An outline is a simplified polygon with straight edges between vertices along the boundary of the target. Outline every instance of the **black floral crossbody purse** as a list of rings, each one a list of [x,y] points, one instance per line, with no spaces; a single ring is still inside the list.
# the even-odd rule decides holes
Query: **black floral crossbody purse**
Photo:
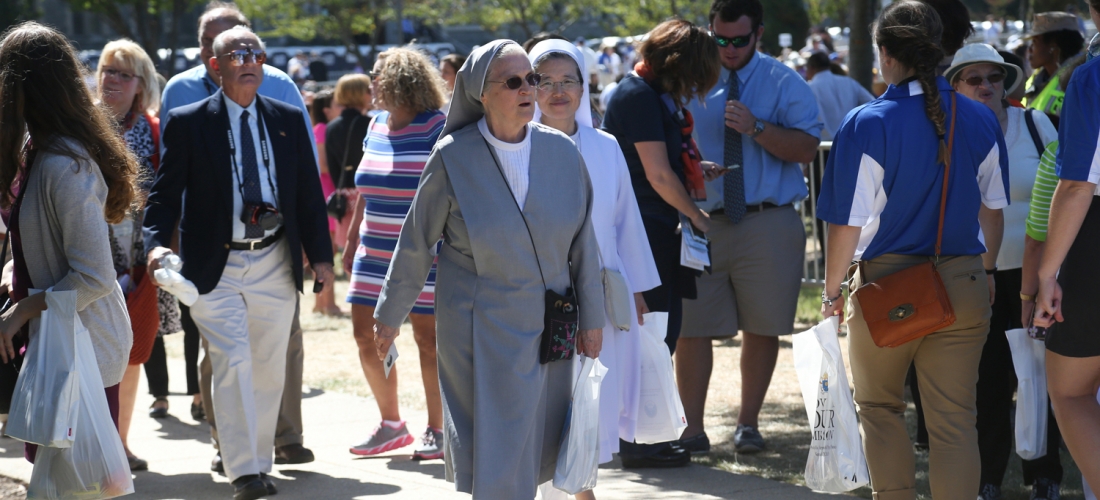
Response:
[[[544,329],[541,336],[539,353],[540,363],[545,364],[552,362],[571,359],[575,348],[579,322],[579,307],[573,287],[569,287],[563,295],[549,288],[545,280],[537,250],[530,227],[512,192],[502,167],[491,146],[486,139],[485,143],[511,195],[513,201],[523,220],[529,236],[539,269],[540,277],[544,285],[545,297]]]

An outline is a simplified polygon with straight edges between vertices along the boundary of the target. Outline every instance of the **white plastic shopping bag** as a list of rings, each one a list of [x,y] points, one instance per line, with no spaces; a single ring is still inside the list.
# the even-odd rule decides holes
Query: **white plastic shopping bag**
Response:
[[[793,352],[796,371],[801,388],[808,418],[811,425],[812,439],[805,472],[806,485],[815,491],[844,492],[869,484],[869,475],[860,437],[854,402],[849,387],[837,333],[840,320],[834,315],[811,329],[793,336]]]
[[[1015,429],[1016,450],[1018,455],[1025,460],[1032,460],[1045,456],[1047,449],[1048,400],[1045,369],[1045,344],[1030,337],[1024,329],[1013,329],[1006,332],[1014,367],[1018,381],[1016,404]]]
[[[664,341],[667,332],[668,312],[655,312],[644,315],[644,323],[640,327],[640,357],[641,365],[638,421],[636,425],[635,442],[641,444],[662,443],[679,439],[683,431],[687,427],[686,418],[675,380],[670,352]]]
[[[47,310],[30,322],[30,340],[13,394],[6,433],[13,438],[43,446],[65,448],[72,445],[78,411],[79,385],[74,347],[76,332],[84,328],[76,313],[76,291],[46,291]]]
[[[598,449],[599,405],[600,385],[608,370],[599,360],[584,356],[565,426],[553,481],[554,488],[572,494],[593,489],[596,485],[598,468]]]
[[[135,492],[128,462],[121,440],[110,413],[103,384],[88,331],[82,328],[77,331],[75,346],[78,372],[80,377],[79,411],[74,442],[70,448],[39,448],[27,492],[27,500],[95,500],[113,498]]]

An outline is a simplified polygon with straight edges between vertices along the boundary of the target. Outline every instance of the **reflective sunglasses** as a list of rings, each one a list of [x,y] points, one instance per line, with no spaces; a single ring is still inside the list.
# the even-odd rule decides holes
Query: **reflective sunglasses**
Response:
[[[138,76],[131,73],[126,72],[111,68],[103,68],[103,75],[106,77],[113,77],[118,78],[121,82],[128,83]]]
[[[732,45],[735,48],[744,48],[750,44],[754,34],[755,34],[756,28],[754,28],[749,34],[733,37],[725,37],[718,35],[712,31],[710,33],[711,36],[715,38],[717,45],[722,48],[725,48]]]
[[[982,84],[983,80],[987,80],[992,85],[1003,81],[1007,76],[1003,73],[995,73],[987,77],[979,76],[975,76],[968,78],[962,80],[970,86],[977,87]]]
[[[486,80],[487,83],[504,83],[509,90],[518,90],[523,86],[524,80],[533,87],[538,87],[541,81],[541,75],[534,73],[528,73],[525,77],[515,76],[511,77],[504,81],[490,81]]]
[[[566,79],[560,82],[553,82],[543,78],[537,86],[537,90],[544,92],[554,92],[556,87],[558,92],[570,92],[577,88],[582,84],[579,81],[571,79]]]
[[[368,77],[373,81],[378,79],[381,75],[381,72],[377,72],[372,70],[367,72]]]
[[[250,49],[238,49],[221,55],[224,57],[228,57],[232,65],[237,66],[242,66],[245,64],[253,63],[261,65],[266,62],[266,53],[264,50],[248,48]]]

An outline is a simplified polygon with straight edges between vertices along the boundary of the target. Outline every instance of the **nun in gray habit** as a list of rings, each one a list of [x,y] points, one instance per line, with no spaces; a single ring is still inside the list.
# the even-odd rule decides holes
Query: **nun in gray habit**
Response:
[[[576,293],[580,316],[578,350],[593,357],[598,356],[605,319],[598,249],[590,220],[592,196],[587,170],[574,143],[559,131],[531,121],[535,109],[534,84],[538,81],[523,50],[511,40],[496,40],[474,51],[459,71],[445,128],[425,167],[413,203],[403,226],[375,312],[375,342],[382,358],[421,291],[435,257],[434,250],[442,234],[435,291],[439,374],[442,392],[447,480],[477,499],[519,499],[535,497],[537,485],[552,479],[574,381],[574,365],[570,360],[539,364],[539,347],[543,326],[545,289],[563,293],[572,285]]]

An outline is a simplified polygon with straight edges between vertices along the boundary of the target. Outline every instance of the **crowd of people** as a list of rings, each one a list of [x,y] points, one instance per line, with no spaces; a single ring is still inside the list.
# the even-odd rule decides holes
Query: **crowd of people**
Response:
[[[145,50],[127,39],[106,44],[90,88],[71,44],[57,31],[30,21],[9,29],[0,45],[0,198],[10,251],[0,286],[14,304],[0,314],[0,362],[14,364],[28,340],[28,322],[46,309],[44,289],[76,291],[80,318],[91,334],[111,413],[133,472],[149,467],[127,445],[143,365],[155,400],[148,414],[159,419],[169,414],[164,336],[182,331],[192,418],[209,423],[216,451],[210,470],[227,475],[236,500],[275,496],[272,465],[313,462],[302,436],[303,353],[299,298],[311,276],[318,314],[350,317],[358,358],[383,420],[349,453],[367,457],[414,445],[414,460],[446,460],[446,479],[476,498],[530,498],[554,476],[580,357],[598,358],[608,370],[600,390],[598,462],[620,455],[624,468],[681,467],[712,448],[704,420],[713,362],[712,339],[741,335],[741,397],[732,444],[741,455],[768,449],[760,418],[783,337],[793,332],[806,252],[806,226],[796,207],[814,196],[826,249],[821,314],[846,322],[855,399],[873,494],[880,499],[916,498],[915,447],[928,449],[932,495],[943,499],[998,499],[1013,445],[1012,414],[1016,379],[1006,332],[1026,327],[1034,342],[1045,342],[1050,414],[1045,454],[1022,464],[1034,500],[1058,499],[1064,473],[1058,451],[1064,442],[1086,481],[1100,486],[1100,341],[1096,341],[1093,246],[1100,240],[1100,93],[1100,36],[1086,43],[1077,17],[1063,11],[1036,14],[1024,58],[985,43],[964,44],[973,31],[965,6],[956,0],[902,0],[885,7],[871,28],[885,90],[878,98],[844,74],[825,31],[814,34],[802,72],[758,51],[765,12],[760,0],[713,0],[705,27],[678,18],[659,24],[639,43],[599,48],[548,33],[527,41],[497,40],[436,62],[411,46],[381,52],[368,73],[344,75],[332,87],[301,92],[293,76],[267,65],[264,43],[233,3],[211,2],[197,23],[203,64],[163,82]],[[649,312],[667,313],[665,337],[687,426],[675,442],[636,443],[642,388],[639,337]],[[407,320],[418,348],[427,415],[418,439],[402,418],[391,348]],[[951,318],[897,341],[895,321],[926,314],[908,303],[883,312],[877,293],[936,296]],[[177,259],[199,297],[186,303],[160,287],[155,273]],[[707,235],[711,265],[703,272],[682,265],[681,230]],[[914,443],[905,424],[907,383],[921,421]],[[619,322],[604,305],[620,292],[630,316]],[[928,281],[892,288],[898,277],[925,267]],[[334,295],[337,267],[351,280],[345,298]],[[1100,1],[1089,0],[1092,19],[1100,21]]]

